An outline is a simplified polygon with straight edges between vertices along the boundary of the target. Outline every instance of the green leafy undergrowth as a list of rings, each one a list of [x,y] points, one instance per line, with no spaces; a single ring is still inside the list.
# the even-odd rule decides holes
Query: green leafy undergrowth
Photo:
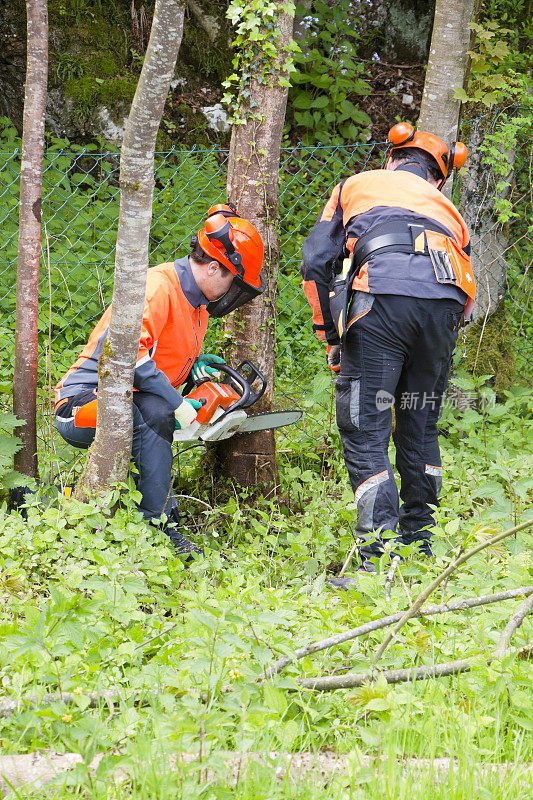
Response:
[[[473,671],[458,677],[389,686],[381,680],[361,688],[321,694],[301,689],[296,682],[303,676],[367,670],[384,633],[379,631],[294,663],[268,684],[260,683],[264,667],[303,644],[408,607],[412,599],[462,551],[529,517],[531,400],[525,392],[508,393],[504,403],[490,403],[492,396],[478,381],[479,405],[463,413],[447,408],[443,417],[445,484],[435,532],[435,560],[422,562],[407,550],[388,601],[385,597],[386,556],[374,576],[362,575],[355,590],[339,594],[327,590],[326,573],[341,564],[351,546],[355,507],[342,467],[338,439],[334,432],[316,449],[287,445],[282,454],[282,494],[274,501],[237,495],[216,505],[192,469],[182,469],[180,490],[202,500],[182,500],[195,538],[206,546],[207,557],[185,568],[162,533],[144,523],[136,510],[137,493],[131,491],[114,515],[109,512],[111,497],[86,506],[62,498],[33,500],[26,519],[0,511],[0,680],[2,698],[19,702],[14,714],[0,718],[0,749],[9,754],[49,749],[80,753],[87,764],[97,752],[109,754],[91,779],[82,764],[56,796],[72,796],[82,784],[85,797],[103,798],[112,772],[122,766],[129,777],[117,797],[227,797],[220,753],[240,751],[329,751],[386,758],[377,775],[362,766],[354,770],[352,797],[406,797],[411,778],[401,773],[396,757],[457,757],[461,769],[442,797],[465,797],[463,787],[485,787],[479,796],[504,797],[491,778],[479,772],[485,762],[513,762],[515,771],[533,757],[531,714],[531,661],[511,655],[488,666],[487,660],[519,599],[458,613],[413,620],[400,631],[381,664],[394,669],[471,657]],[[432,601],[470,597],[528,584],[532,582],[531,535],[525,531],[469,560]],[[278,784],[272,768],[244,779],[236,797],[328,797],[327,787]],[[202,763],[170,771],[168,757],[181,751],[202,754]],[[31,706],[22,699],[71,692],[74,701]],[[527,619],[512,641],[516,648],[531,640],[531,624]],[[514,777],[509,785],[523,786],[523,778]],[[215,771],[206,784],[204,767]]]

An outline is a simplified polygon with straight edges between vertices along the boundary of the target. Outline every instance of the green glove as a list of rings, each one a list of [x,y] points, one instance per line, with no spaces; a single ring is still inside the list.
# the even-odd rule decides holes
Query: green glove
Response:
[[[213,365],[220,364],[225,364],[224,359],[212,354],[206,354],[198,357],[192,366],[190,374],[192,378],[196,383],[202,380],[214,378],[216,380],[220,379],[221,375],[220,371]]]
[[[184,400],[174,412],[175,414],[175,430],[180,430],[191,425],[196,418],[198,410],[202,407],[202,403],[194,399],[184,398]]]

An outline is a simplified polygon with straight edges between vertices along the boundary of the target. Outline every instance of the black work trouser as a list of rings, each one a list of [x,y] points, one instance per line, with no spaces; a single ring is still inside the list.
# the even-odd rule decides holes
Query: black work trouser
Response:
[[[178,520],[178,504],[171,488],[171,478],[173,458],[172,445],[175,422],[174,410],[166,400],[157,395],[141,391],[133,393],[133,429],[132,458],[137,470],[133,477],[142,497],[139,509],[146,519],[158,518],[163,512],[174,520]],[[56,415],[56,423],[58,431],[68,444],[80,448],[88,448],[94,439],[95,428],[79,428],[75,426],[73,418],[61,416],[61,408]],[[80,406],[87,402],[87,390],[80,389]]]
[[[431,300],[395,295],[370,295],[356,292],[352,307],[353,324],[349,328],[342,351],[340,372],[336,382],[336,417],[343,447],[343,453],[358,509],[356,533],[365,543],[360,550],[363,560],[379,556],[383,551],[379,534],[392,530],[403,543],[420,542],[421,549],[429,550],[430,533],[426,528],[434,523],[430,506],[437,506],[442,480],[437,424],[463,308],[458,301],[445,299]],[[403,503],[400,509],[397,487],[388,454],[391,432],[393,403],[395,408],[395,428],[393,439],[396,449],[396,464],[401,480],[400,495]]]

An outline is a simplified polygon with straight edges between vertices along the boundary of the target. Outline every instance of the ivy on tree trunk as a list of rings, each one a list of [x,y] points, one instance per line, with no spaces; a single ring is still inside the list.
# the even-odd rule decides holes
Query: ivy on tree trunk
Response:
[[[84,470],[76,489],[77,499],[85,499],[96,491],[107,490],[113,483],[125,481],[131,456],[133,379],[139,344],[145,298],[154,179],[154,153],[157,134],[182,38],[185,0],[157,0],[146,55],[128,119],[121,152],[120,173],[120,208],[115,263],[114,285],[109,330],[99,364],[99,374],[96,435],[88,454]]]
[[[265,247],[263,273],[268,287],[263,294],[231,315],[224,325],[228,343],[226,358],[236,363],[246,358],[254,362],[267,379],[267,389],[260,402],[254,406],[253,413],[270,410],[274,402],[277,280],[280,260],[279,227],[279,169],[281,142],[289,85],[287,68],[293,28],[294,10],[283,0],[270,0],[271,18],[260,28],[257,38],[248,40],[248,60],[242,66],[242,74],[252,76],[249,80],[241,78],[237,117],[232,132],[228,168],[227,191],[229,200],[235,204],[240,214],[252,222],[261,234]],[[242,486],[276,485],[278,478],[275,438],[272,430],[234,436],[216,445],[215,462],[218,475],[229,478]]]
[[[45,114],[47,91],[48,61],[48,19],[47,0],[27,0],[27,64],[24,107],[21,168],[17,268],[14,377],[13,386],[13,411],[24,424],[17,432],[22,441],[22,447],[14,456],[15,469],[36,479],[38,475],[36,426],[38,350],[38,293],[41,238],[42,186]]]

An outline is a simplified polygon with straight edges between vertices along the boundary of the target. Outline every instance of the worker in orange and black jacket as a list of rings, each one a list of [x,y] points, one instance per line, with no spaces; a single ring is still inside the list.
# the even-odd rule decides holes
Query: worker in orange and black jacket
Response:
[[[408,123],[398,123],[388,133],[391,147],[385,168],[354,175],[337,185],[303,246],[302,270],[306,295],[313,310],[314,330],[327,344],[327,364],[336,374],[336,419],[343,446],[343,453],[358,509],[357,535],[362,541],[360,570],[376,571],[372,559],[384,554],[382,535],[389,531],[402,544],[417,543],[422,553],[431,556],[432,507],[436,507],[443,478],[436,426],[461,318],[470,315],[475,293],[475,283],[470,264],[468,229],[459,211],[440,191],[452,169],[464,165],[468,151],[460,141],[450,149],[435,135],[415,131]],[[401,480],[401,508],[393,472],[388,456],[394,403],[396,464]],[[348,588],[353,578],[332,579],[336,588]]]
[[[216,365],[224,360],[212,355],[200,355],[209,317],[221,317],[252,300],[266,289],[261,274],[264,249],[260,235],[250,222],[240,217],[232,205],[218,205],[210,209],[204,227],[191,241],[191,255],[149,269],[138,357],[134,375],[132,458],[137,469],[136,484],[142,495],[140,509],[147,520],[157,520],[164,512],[168,519],[165,529],[179,553],[204,552],[175,530],[179,520],[178,505],[171,488],[172,446],[174,430],[192,424],[200,407],[200,402],[184,397],[178,390],[190,376],[193,380],[218,375]],[[98,361],[107,336],[110,314],[110,306],[101,318],[76,362],[60,381],[55,390],[55,412],[58,431],[69,444],[86,449],[94,439],[96,420],[96,398],[98,387]]]

